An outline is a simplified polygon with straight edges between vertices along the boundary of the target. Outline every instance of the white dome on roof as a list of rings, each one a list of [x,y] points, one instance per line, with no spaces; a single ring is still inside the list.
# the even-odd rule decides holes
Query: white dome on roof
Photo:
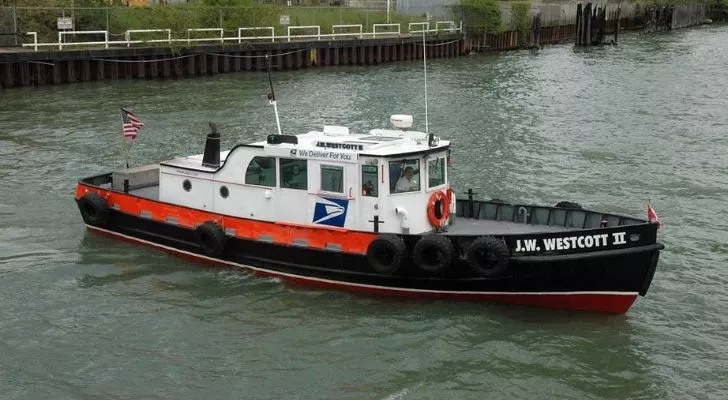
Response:
[[[390,121],[396,128],[404,130],[411,128],[413,123],[413,117],[410,115],[393,115],[390,117]]]

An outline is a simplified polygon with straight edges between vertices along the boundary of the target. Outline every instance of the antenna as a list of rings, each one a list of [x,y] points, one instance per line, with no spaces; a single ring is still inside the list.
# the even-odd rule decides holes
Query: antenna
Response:
[[[269,104],[273,105],[276,118],[276,122],[279,136],[282,134],[277,106],[275,98],[274,90],[272,82],[271,73],[271,64],[268,53],[265,57],[266,58],[268,76],[269,80],[270,89],[270,93],[268,94]]]
[[[425,103],[425,119],[426,131],[425,133],[429,135],[428,112],[428,107],[427,84],[427,77],[426,54],[426,49],[425,32],[424,28],[422,33],[423,45],[423,55],[424,77]],[[433,140],[430,138],[430,142]]]

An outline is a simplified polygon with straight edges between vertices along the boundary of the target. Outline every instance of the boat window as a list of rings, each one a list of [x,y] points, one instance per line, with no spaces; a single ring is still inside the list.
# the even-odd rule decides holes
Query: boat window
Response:
[[[339,193],[343,193],[343,167],[341,166],[321,165],[321,190],[326,191]]]
[[[390,193],[398,193],[416,191],[420,191],[420,176],[419,159],[402,159],[404,160],[390,161],[389,163],[390,179]]]
[[[294,159],[280,158],[281,184],[281,188],[285,188],[306,190],[308,189],[307,180],[307,160]]]
[[[428,161],[428,187],[430,188],[441,185],[445,184],[445,158],[436,158]]]
[[[276,187],[276,163],[274,157],[254,157],[251,161],[247,168],[246,173],[245,183],[248,184],[272,187]]]
[[[362,165],[362,195],[367,196],[378,197],[378,165]]]

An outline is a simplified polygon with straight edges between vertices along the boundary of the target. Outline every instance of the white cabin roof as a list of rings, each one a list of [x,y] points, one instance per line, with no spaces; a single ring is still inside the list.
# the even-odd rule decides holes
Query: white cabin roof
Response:
[[[262,148],[261,154],[278,155],[290,154],[279,151],[291,149],[306,150],[319,153],[325,150],[331,152],[352,154],[351,161],[356,162],[359,155],[381,157],[390,157],[405,156],[409,154],[444,150],[449,147],[451,142],[437,138],[434,146],[428,146],[428,136],[425,132],[393,129],[374,129],[366,133],[351,133],[347,127],[337,126],[324,126],[323,131],[313,131],[303,134],[295,135],[298,144],[285,142],[274,144],[267,140],[251,143],[244,146]],[[203,154],[183,156],[163,162],[162,165],[213,173],[219,168],[202,165]],[[220,165],[222,166],[231,150],[220,152]]]
[[[409,131],[386,129],[374,129],[365,134],[355,133],[350,133],[347,127],[325,126],[323,131],[311,131],[304,134],[296,135],[298,143],[294,144],[290,143],[270,144],[266,141],[255,142],[251,145],[267,148],[274,147],[293,148],[313,151],[326,149],[341,152],[349,152],[363,155],[382,156],[392,156],[438,149],[443,150],[450,146],[450,141],[439,140],[435,146],[429,147],[427,133],[416,131]]]

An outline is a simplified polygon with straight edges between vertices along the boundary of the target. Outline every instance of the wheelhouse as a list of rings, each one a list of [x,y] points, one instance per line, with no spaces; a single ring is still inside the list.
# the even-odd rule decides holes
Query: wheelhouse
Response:
[[[325,126],[322,131],[313,131],[300,135],[271,135],[264,141],[238,146],[229,151],[219,153],[219,137],[208,140],[205,155],[178,158],[159,164],[159,200],[222,214],[258,220],[375,232],[408,233],[414,234],[427,232],[449,223],[450,205],[455,203],[449,191],[447,164],[449,143],[421,132],[409,131],[411,116],[393,116],[392,121],[401,129],[375,129],[366,134],[351,133],[347,127]],[[436,192],[440,202],[432,206],[435,212],[427,213],[428,203]],[[219,154],[219,159],[205,159],[206,154]]]

